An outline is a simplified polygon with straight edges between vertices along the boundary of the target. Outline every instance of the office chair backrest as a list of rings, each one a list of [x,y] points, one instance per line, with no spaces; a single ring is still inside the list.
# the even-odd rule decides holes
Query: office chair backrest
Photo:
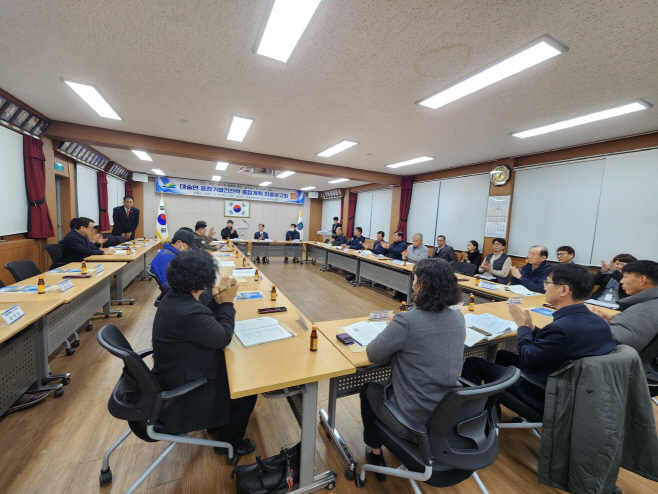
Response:
[[[159,279],[158,275],[149,268],[146,273],[153,278],[156,282],[161,291],[162,294],[165,294],[167,290],[164,289],[160,279]]]
[[[135,353],[131,346],[117,327],[113,325],[107,325],[100,329],[97,335],[97,339],[101,346],[107,350],[113,355],[123,360],[124,364],[123,372],[113,391],[108,403],[108,410],[115,418],[130,421],[154,423],[159,412],[156,407],[156,398],[161,389],[155,378],[140,356]]]
[[[440,464],[463,470],[479,470],[492,464],[498,453],[498,441],[496,431],[496,415],[493,409],[499,395],[520,378],[520,369],[509,366],[505,373],[496,382],[478,386],[456,388],[447,393],[437,406],[428,425],[428,431],[433,455]]]
[[[0,288],[2,288],[6,286],[2,281],[1,279],[0,281]]]
[[[639,354],[646,376],[648,381],[658,382],[658,335],[656,335],[644,349]]]
[[[105,242],[104,247],[112,247],[118,245],[119,243],[115,236],[109,233],[102,233],[103,238],[107,239],[107,242]]]
[[[51,259],[52,263],[49,269],[54,269],[61,266],[65,264],[62,260],[63,252],[62,245],[58,243],[54,244],[46,244],[45,248],[49,255]]]
[[[40,270],[33,261],[27,260],[21,260],[19,261],[15,261],[9,262],[5,264],[5,268],[11,273],[14,278],[16,282],[19,282],[32,277],[37,276],[41,274]]]
[[[452,261],[451,263],[455,273],[457,273],[469,276],[475,276],[478,270],[479,266],[471,263],[462,262],[456,261]]]

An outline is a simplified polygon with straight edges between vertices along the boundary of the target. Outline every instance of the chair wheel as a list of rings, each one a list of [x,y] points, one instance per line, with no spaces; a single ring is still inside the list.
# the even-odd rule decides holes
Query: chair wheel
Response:
[[[93,330],[93,326],[94,325],[90,324],[86,326],[86,331],[88,332]]]
[[[70,378],[63,378],[61,381],[62,385],[68,385],[70,382]]]
[[[326,487],[327,490],[333,490],[335,488],[335,484],[336,483],[333,482],[329,483]]]
[[[232,459],[231,459],[227,457],[227,463],[232,466],[237,466],[240,460],[240,456],[236,454],[235,453]]]
[[[109,314],[104,314],[106,315],[103,317],[108,318],[111,316]]]
[[[118,312],[117,316],[118,318],[122,317],[122,312],[120,312],[122,311]],[[107,317],[109,317],[108,315]]]
[[[351,481],[355,479],[355,472],[352,470],[346,470],[345,473],[345,478],[349,481]]]
[[[66,355],[68,356],[72,356],[75,352],[76,351],[72,348],[67,348],[66,351]]]
[[[76,340],[70,343],[71,347],[75,348],[79,347],[80,343],[80,341],[78,340]]]
[[[366,481],[361,481],[360,476],[356,475],[354,480],[355,482],[355,486],[358,488],[364,488],[366,484]]]
[[[129,305],[133,305],[134,303],[132,300],[129,304]]]
[[[316,260],[313,260],[312,263],[312,265],[315,265],[316,264]]]
[[[60,389],[55,390],[54,395],[56,398],[60,397],[64,394],[64,390],[62,388],[58,388]]]
[[[523,423],[523,419],[522,418],[517,416],[518,417],[512,417],[510,421],[512,423]]]
[[[104,472],[105,471],[101,471],[100,478],[100,484],[101,486],[112,482],[112,473],[110,469],[108,467],[108,470]]]

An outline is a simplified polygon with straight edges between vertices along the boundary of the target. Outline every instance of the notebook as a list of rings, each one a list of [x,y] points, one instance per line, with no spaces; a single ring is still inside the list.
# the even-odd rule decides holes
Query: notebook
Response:
[[[294,337],[292,333],[283,328],[275,318],[269,317],[258,318],[240,321],[236,321],[235,326],[235,334],[243,345],[247,348],[253,346]]]

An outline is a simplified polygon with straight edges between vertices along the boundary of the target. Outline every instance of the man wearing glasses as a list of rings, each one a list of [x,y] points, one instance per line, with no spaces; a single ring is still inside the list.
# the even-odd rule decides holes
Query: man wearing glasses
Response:
[[[534,246],[530,248],[527,258],[527,264],[520,269],[512,265],[510,270],[511,274],[510,285],[521,285],[531,291],[538,293],[544,293],[544,288],[543,284],[546,279],[548,270],[551,265],[547,262],[548,252],[547,248],[542,246]]]
[[[105,248],[97,248],[88,238],[93,234],[95,224],[91,219],[83,217],[75,219],[74,227],[64,238],[61,243],[63,253],[62,262],[66,263],[75,262],[80,262],[87,257],[95,255],[113,254],[113,250]]]
[[[556,254],[558,262],[563,263],[572,263],[575,256],[575,250],[570,246],[562,246],[558,248]]]

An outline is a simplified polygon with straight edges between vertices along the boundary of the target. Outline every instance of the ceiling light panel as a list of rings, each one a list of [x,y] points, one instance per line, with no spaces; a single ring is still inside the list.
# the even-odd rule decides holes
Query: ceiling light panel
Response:
[[[215,175],[213,177],[212,175],[211,181],[215,182],[219,182],[221,180],[221,176]]]
[[[132,151],[140,160],[147,161],[153,161],[151,157],[146,152],[137,150],[132,150]]]
[[[276,178],[286,178],[296,173],[293,171],[285,171],[281,173],[277,175],[276,174]]]
[[[227,168],[229,164],[228,162],[218,162],[216,163],[216,167],[215,169],[219,171],[225,171]]]
[[[306,191],[316,189],[316,187],[314,186],[309,186],[307,187],[302,188],[299,190]]]
[[[273,0],[269,16],[256,50],[257,54],[286,63],[294,50],[317,8],[321,0]]]
[[[158,169],[152,169],[153,172],[157,175],[164,176],[165,174],[162,170]]]
[[[271,182],[265,181],[267,182],[263,182],[259,184],[260,187],[264,187],[269,185],[273,182]]]
[[[417,104],[433,109],[439,108],[452,102],[511,76],[549,59],[566,52],[568,48],[549,36],[545,35],[540,38],[470,74],[447,86],[432,95],[417,101]]]
[[[336,179],[328,182],[328,183],[333,184],[345,182],[350,180],[347,178],[339,178],[341,179]]]
[[[61,79],[66,84],[98,114],[102,117],[117,120],[122,120],[121,118],[100,93],[94,85],[83,84]]]
[[[227,135],[227,139],[230,140],[242,142],[250,128],[254,120],[249,118],[241,117],[233,115],[231,121],[230,127]]]
[[[428,161],[435,159],[434,157],[424,156],[392,164],[386,165],[388,167],[393,168],[397,168],[405,166],[411,165]]]
[[[511,134],[515,137],[522,138],[531,137],[577,126],[619,116],[651,108],[652,105],[642,100],[625,105],[602,111],[582,116],[529,130]]]
[[[359,143],[355,141],[344,140],[334,145],[317,154],[317,156],[324,157],[330,157],[351,147]]]

